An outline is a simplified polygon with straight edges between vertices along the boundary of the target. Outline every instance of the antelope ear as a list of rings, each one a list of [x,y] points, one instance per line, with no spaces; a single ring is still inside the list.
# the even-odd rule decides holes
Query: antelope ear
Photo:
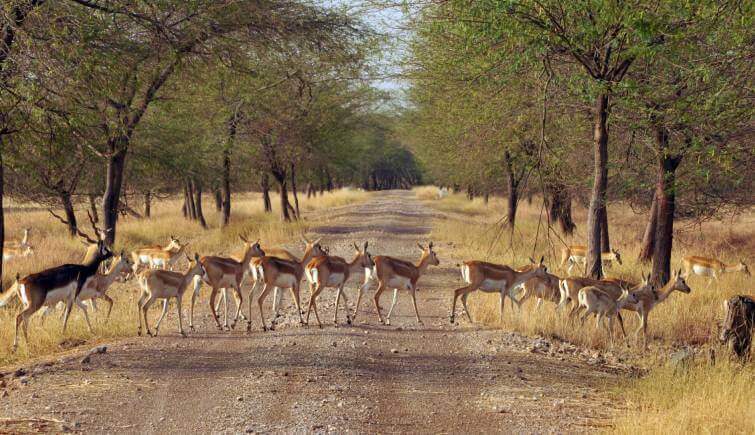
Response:
[[[529,259],[529,260],[531,264],[536,264],[536,262],[531,256],[527,258]]]
[[[681,276],[681,268],[679,268],[676,273],[677,278],[679,276]]]
[[[312,245],[316,245],[319,244],[322,239],[323,238],[318,238],[312,242]]]
[[[194,257],[196,261],[198,261],[200,257],[199,258],[199,254],[195,252],[195,256]]]
[[[123,257],[124,256],[124,252],[123,248],[120,252],[119,256]]]
[[[541,256],[541,258],[539,262],[539,264],[543,264],[544,260],[544,256]]]
[[[364,246],[364,250],[366,253],[368,246],[368,241],[365,241]]]
[[[431,251],[433,247],[433,242],[431,241],[430,240],[428,247]]]
[[[354,242],[353,241],[353,246],[358,253],[360,251],[356,243]]]
[[[248,241],[243,235],[239,235],[240,240],[244,242],[244,243],[248,243]]]
[[[728,313],[729,307],[729,303],[728,299],[726,300],[724,300],[723,303],[724,312],[727,313]]]
[[[309,244],[310,242],[310,240],[303,234],[302,233],[302,238],[305,243],[305,244]]]
[[[418,248],[424,252],[425,250],[425,248],[419,243],[417,243]]]

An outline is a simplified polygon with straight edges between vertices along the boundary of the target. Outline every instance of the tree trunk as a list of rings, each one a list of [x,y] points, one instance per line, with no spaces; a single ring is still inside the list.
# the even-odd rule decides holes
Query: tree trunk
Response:
[[[150,218],[151,216],[151,192],[152,191],[148,190],[144,193],[144,214],[145,218]]]
[[[512,232],[515,226],[517,206],[518,208],[518,186],[519,182],[516,178],[514,172],[510,154],[507,150],[504,153],[504,164],[506,165],[507,187],[508,192],[507,205],[507,217],[506,223]]]
[[[4,147],[4,138],[5,132],[0,130],[0,283],[2,282],[3,266],[2,256],[4,251],[4,163],[3,159]]]
[[[185,184],[185,199],[187,206],[187,212],[188,218],[192,220],[197,220],[196,207],[194,200],[194,191],[193,186],[190,179],[186,179]]]
[[[483,196],[484,205],[487,206],[489,203],[489,197],[490,195],[489,190],[485,190],[485,192]]]
[[[608,228],[607,209],[608,208],[604,207],[601,213],[601,252],[610,252],[610,244]]]
[[[99,221],[99,215],[96,203],[96,195],[94,194],[89,194],[88,196],[91,216],[94,223],[98,223]]]
[[[201,181],[195,180],[192,182],[194,193],[194,203],[195,207],[196,217],[203,229],[207,229],[207,224],[203,214],[202,205],[202,186]]]
[[[326,180],[326,188],[328,192],[332,191],[334,187],[333,181],[331,176],[328,170],[326,168],[325,172]]]
[[[657,208],[657,217],[655,243],[653,254],[653,267],[651,279],[659,284],[665,284],[671,278],[670,267],[673,239],[673,230],[675,206],[675,172],[682,159],[682,155],[670,155],[668,148],[668,131],[661,127],[656,129],[656,138],[659,154],[658,175],[656,188]]]
[[[114,150],[108,160],[105,191],[103,197],[103,216],[105,236],[105,244],[112,246],[116,237],[116,228],[118,216],[118,207],[120,200],[126,157],[126,150],[122,143],[115,143],[110,146]],[[127,139],[121,139],[119,142],[127,141]]]
[[[269,179],[267,174],[263,174],[261,178],[261,186],[263,198],[265,212],[268,213],[272,212],[271,201],[269,191]]]
[[[300,211],[298,195],[296,182],[295,171],[295,166],[293,162],[291,165],[291,174],[290,176],[291,180],[291,184],[294,201],[295,209],[295,218],[298,219],[300,218]]]
[[[643,236],[641,248],[638,258],[641,261],[645,263],[649,262],[652,258],[655,244],[655,238],[657,223],[657,219],[658,215],[657,210],[657,197],[654,193],[648,219],[648,222]]]
[[[507,207],[507,211],[506,222],[508,227],[513,230],[515,226],[516,214],[518,206],[518,193],[517,188],[512,175],[509,175],[507,184],[508,188]]]
[[[281,205],[281,217],[283,221],[290,222],[291,218],[289,210],[290,208],[286,183],[286,176],[285,172],[273,171],[273,175],[279,185],[279,189]]]
[[[231,209],[231,184],[230,180],[231,162],[230,149],[226,149],[224,152],[222,190],[222,215],[221,226],[226,226],[230,223]]]
[[[71,193],[64,191],[59,193],[59,197],[66,217],[68,232],[71,237],[75,237],[77,234],[77,222],[75,213],[71,198]]]
[[[215,208],[217,212],[221,212],[222,210],[222,194],[220,189],[219,187],[214,189],[213,190],[213,196],[214,200]]]
[[[594,117],[594,183],[588,212],[587,229],[587,275],[598,280],[603,276],[601,257],[601,236],[604,231],[607,235],[608,230],[607,225],[603,225],[604,221],[603,213],[606,206],[606,198],[608,171],[607,161],[608,157],[608,131],[607,126],[608,122],[609,100],[608,92],[598,96],[596,103]]]

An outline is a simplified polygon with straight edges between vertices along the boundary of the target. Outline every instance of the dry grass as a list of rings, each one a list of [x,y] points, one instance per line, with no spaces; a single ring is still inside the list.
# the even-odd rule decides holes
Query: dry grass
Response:
[[[264,213],[260,194],[234,194],[231,225],[221,231],[217,224],[219,217],[210,201],[205,202],[205,215],[211,228],[203,231],[198,224],[184,220],[180,213],[181,200],[167,199],[153,204],[150,220],[123,219],[119,222],[116,250],[124,249],[128,251],[139,246],[168,243],[170,234],[178,236],[180,240],[190,242],[187,252],[205,254],[228,254],[240,251],[239,233],[262,239],[263,243],[270,245],[284,244],[299,247],[302,234],[306,232],[309,224],[307,220],[284,224],[279,219],[277,201],[273,196],[274,214]],[[27,347],[22,339],[17,353],[10,353],[18,305],[13,304],[0,309],[0,365],[17,362],[58,351],[84,341],[91,343],[114,337],[133,335],[137,326],[136,305],[139,289],[137,282],[115,283],[108,294],[116,300],[110,321],[104,322],[105,309],[90,315],[95,333],[89,333],[81,311],[74,308],[67,333],[62,335],[58,310],[41,325],[41,315],[34,316],[30,323],[30,342]],[[85,247],[77,240],[68,237],[63,226],[42,209],[26,206],[12,208],[6,215],[6,228],[8,239],[20,239],[22,228],[29,226],[33,229],[29,241],[35,249],[35,255],[27,258],[16,258],[5,262],[3,288],[7,289],[18,271],[22,276],[59,264],[81,262]],[[370,194],[362,191],[344,189],[309,199],[301,198],[301,211],[320,210],[366,200]],[[81,226],[90,231],[88,222],[83,212],[79,214]],[[187,262],[181,261],[176,270],[183,270]],[[107,307],[103,302],[98,307]]]
[[[653,370],[645,379],[629,385],[622,392],[629,402],[630,410],[626,419],[619,422],[619,430],[625,432],[737,432],[738,420],[748,414],[751,429],[755,392],[752,385],[752,368],[742,371],[729,368],[708,368],[701,366],[691,371],[681,383],[664,369]],[[544,255],[552,273],[566,276],[566,269],[560,267],[560,248],[566,244],[585,244],[586,210],[576,207],[573,215],[578,227],[573,238],[563,239],[559,233],[547,230],[547,218],[541,201],[535,200],[531,205],[522,200],[513,234],[500,228],[505,206],[503,199],[493,197],[487,206],[479,199],[470,202],[463,194],[452,194],[445,199],[428,202],[430,206],[447,212],[451,218],[437,221],[433,229],[432,239],[452,243],[453,257],[475,259],[518,266],[528,263],[527,257]],[[641,354],[630,339],[630,349],[622,345],[612,350],[639,363],[653,367],[666,360],[669,349],[681,346],[706,346],[715,339],[723,300],[737,294],[753,294],[752,278],[740,273],[732,273],[709,285],[707,278],[694,276],[687,281],[693,291],[689,294],[675,293],[651,313],[649,322],[650,352]],[[522,313],[514,312],[508,301],[503,323],[499,322],[498,296],[478,292],[469,296],[470,310],[475,320],[532,335],[555,337],[590,348],[607,350],[610,344],[604,331],[596,330],[592,321],[581,328],[569,323],[547,302],[537,311],[534,302],[528,302]],[[710,222],[695,226],[682,222],[677,224],[672,265],[680,265],[681,258],[687,255],[703,255],[729,262],[752,259],[755,248],[755,213],[751,212],[725,222]],[[620,251],[624,262],[607,270],[608,275],[637,282],[643,272],[649,272],[650,266],[637,262],[646,216],[637,216],[625,205],[610,205],[609,223],[612,246]],[[632,333],[639,325],[635,315],[628,313],[624,317],[628,332]],[[652,418],[647,426],[637,427],[636,422],[647,412]],[[449,299],[452,289],[463,283],[449,283]],[[705,416],[710,416],[710,424],[706,423]]]
[[[434,186],[421,186],[414,189],[414,191],[417,197],[422,200],[438,200],[439,189]]]
[[[744,367],[725,362],[714,366],[703,363],[695,366],[683,372],[677,371],[670,367],[657,368],[647,377],[629,382],[618,394],[623,396],[631,410],[627,415],[619,417],[615,422],[614,430],[618,433],[629,434],[639,433],[670,434],[705,433],[726,434],[755,434],[755,400],[753,389],[755,382],[755,368],[751,365]]]

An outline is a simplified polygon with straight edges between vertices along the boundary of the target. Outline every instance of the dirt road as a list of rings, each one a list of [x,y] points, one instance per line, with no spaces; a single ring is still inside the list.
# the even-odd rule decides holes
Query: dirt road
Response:
[[[253,318],[254,331],[216,332],[207,313],[205,294],[198,331],[185,340],[176,335],[176,316],[169,317],[158,338],[133,338],[111,344],[105,354],[92,355],[90,363],[81,364],[79,357],[27,369],[28,374],[6,375],[7,386],[0,401],[0,431],[72,429],[87,432],[161,433],[170,432],[367,432],[460,433],[582,431],[603,428],[614,409],[604,391],[619,379],[613,371],[544,343],[499,330],[485,329],[469,325],[451,326],[448,321],[451,290],[460,284],[452,252],[439,245],[440,267],[432,268],[420,281],[418,304],[425,326],[417,327],[408,294],[401,295],[390,326],[379,325],[372,304],[372,290],[365,296],[355,326],[332,327],[333,290],[323,291],[320,305],[325,328],[301,327],[293,321],[295,311],[289,308],[284,321],[275,332],[261,332],[258,317]],[[441,216],[421,205],[410,192],[384,192],[365,204],[332,209],[327,216],[309,216],[324,225],[314,228],[335,254],[351,256],[350,242],[370,240],[370,252],[417,260],[416,241],[426,239],[433,219]],[[354,280],[349,290],[351,307],[355,303]],[[384,310],[390,306],[390,295],[385,293],[382,304]],[[288,293],[283,304],[291,305]]]

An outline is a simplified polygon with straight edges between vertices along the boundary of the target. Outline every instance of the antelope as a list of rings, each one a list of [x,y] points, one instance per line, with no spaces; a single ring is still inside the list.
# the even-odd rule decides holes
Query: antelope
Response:
[[[32,255],[34,251],[33,247],[28,242],[29,235],[31,228],[23,228],[23,237],[20,242],[11,240],[4,243],[3,256],[3,260],[9,260],[15,257],[26,257]]]
[[[189,283],[196,277],[206,273],[198,254],[195,252],[194,260],[186,256],[190,266],[186,273],[180,273],[167,270],[149,269],[142,272],[138,277],[142,292],[138,301],[139,317],[138,336],[142,331],[142,316],[147,335],[158,336],[160,325],[167,312],[170,298],[176,298],[176,304],[178,316],[178,332],[182,337],[186,337],[182,322],[182,311],[181,304],[183,295]],[[155,326],[155,331],[153,335],[148,325],[147,312],[149,308],[157,299],[163,299],[163,310]]]
[[[433,241],[426,248],[418,243],[417,245],[422,253],[419,261],[416,265],[410,262],[387,256],[376,256],[373,260],[375,265],[369,279],[378,281],[378,287],[373,299],[374,304],[376,308],[379,321],[382,324],[390,325],[390,317],[397,301],[398,289],[404,289],[410,292],[417,322],[419,326],[423,324],[419,315],[416,302],[417,281],[430,265],[438,266],[440,263],[433,249]],[[382,292],[390,288],[394,289],[393,300],[386,319],[384,323],[379,303]],[[354,313],[358,311],[361,293]]]
[[[23,236],[21,241],[10,240],[6,241],[5,241],[4,245],[7,247],[25,247],[30,246],[28,242],[29,235],[31,230],[31,228],[24,228],[23,231]]]
[[[18,342],[18,333],[19,327],[23,322],[23,331],[25,340],[28,344],[28,318],[49,301],[67,299],[66,310],[64,316],[63,330],[65,333],[69,316],[74,302],[87,282],[96,274],[101,262],[112,257],[112,253],[103,242],[100,241],[98,254],[92,261],[86,264],[66,264],[41,271],[22,278],[18,274],[13,285],[4,295],[0,296],[0,306],[4,305],[16,293],[21,300],[23,308],[16,318],[15,335],[13,345],[13,350],[17,350]]]
[[[262,291],[257,300],[263,332],[267,330],[262,307],[263,303],[271,289],[275,289],[274,300],[279,288],[289,288],[299,316],[300,324],[304,324],[300,302],[300,285],[304,275],[304,267],[312,258],[326,255],[319,243],[320,238],[313,242],[307,241],[307,246],[304,257],[298,262],[267,255],[255,260],[252,270],[257,281],[261,280],[264,284]],[[274,301],[274,316],[269,330],[274,330],[278,316],[279,305]],[[249,318],[247,330],[251,330],[251,294],[254,288],[250,291],[249,310]]]
[[[564,267],[568,263],[569,265],[567,270],[567,274],[570,275],[573,268],[576,264],[586,264],[587,251],[587,247],[582,245],[570,245],[572,246],[567,246],[562,249],[562,258],[561,267]],[[609,252],[605,252],[601,253],[601,260],[604,264],[609,265],[615,260],[620,266],[622,263],[621,257],[618,251],[612,248]]]
[[[13,246],[9,247],[3,247],[3,253],[2,260],[9,260],[16,257],[27,257],[33,255],[34,251],[31,246],[18,246],[16,247]]]
[[[601,318],[608,318],[608,323],[606,326],[612,344],[613,342],[613,320],[614,316],[618,316],[621,309],[628,305],[635,304],[639,301],[637,293],[622,289],[621,295],[617,298],[612,294],[596,286],[586,286],[579,290],[578,296],[579,306],[585,308],[585,313],[580,320],[583,325],[589,315],[595,313],[596,315],[596,328],[599,328],[600,324]]]
[[[541,277],[535,276],[525,281],[522,286],[523,290],[523,295],[517,302],[520,307],[529,297],[537,297],[536,309],[539,309],[544,300],[558,304],[560,301],[560,277],[546,272],[545,276]]]
[[[507,266],[479,261],[465,261],[462,266],[462,275],[468,284],[455,290],[451,309],[450,322],[454,324],[456,303],[459,296],[461,296],[463,309],[469,321],[473,322],[466,303],[468,295],[477,290],[490,293],[496,292],[500,294],[500,318],[503,322],[504,305],[505,297],[516,287],[534,277],[545,278],[547,270],[543,263],[544,257],[541,257],[540,261],[536,264],[523,267],[521,272]]]
[[[132,255],[134,266],[134,273],[136,273],[138,268],[145,265],[149,268],[160,268],[172,270],[173,266],[188,245],[188,243],[182,244],[175,236],[171,235],[169,244],[164,247],[158,245],[140,248],[133,251]]]
[[[265,253],[260,246],[259,241],[253,242],[248,241],[245,237],[240,235],[240,239],[244,244],[245,250],[241,262],[230,258],[215,256],[203,256],[199,260],[203,268],[203,274],[194,278],[194,290],[192,297],[190,320],[189,328],[193,330],[193,313],[196,298],[199,294],[202,281],[212,287],[210,298],[210,306],[214,319],[219,330],[223,330],[215,308],[215,299],[220,288],[233,288],[236,293],[238,303],[235,317],[230,329],[234,329],[241,310],[243,299],[241,291],[241,285],[248,268],[248,264],[253,257],[265,256]],[[227,327],[228,318],[226,309],[225,326]]]
[[[370,254],[367,250],[369,242],[365,242],[362,251],[354,242],[355,255],[352,261],[348,262],[340,257],[327,255],[315,257],[306,265],[305,272],[307,279],[310,283],[310,299],[305,322],[308,325],[310,313],[313,307],[318,327],[322,327],[317,309],[316,298],[325,287],[337,288],[334,318],[334,324],[338,326],[337,317],[339,303],[342,295],[346,309],[347,324],[351,324],[352,320],[349,314],[348,301],[346,295],[343,291],[345,285],[352,273],[362,270],[369,271],[375,264]]]
[[[636,311],[641,323],[634,334],[638,337],[640,331],[643,331],[644,340],[644,347],[647,347],[647,334],[648,316],[652,309],[667,299],[673,291],[678,291],[688,294],[691,292],[691,288],[687,285],[680,269],[674,273],[669,281],[661,288],[657,290],[653,287],[647,288],[643,290],[635,292],[639,300],[636,304],[626,306],[625,309]]]
[[[87,300],[93,301],[96,298],[103,298],[109,305],[106,319],[109,319],[112,309],[114,301],[106,293],[110,286],[118,279],[132,270],[132,264],[122,250],[120,255],[115,257],[112,265],[109,270],[104,273],[97,273],[89,280],[85,284],[75,302],[78,307],[83,311],[90,331],[93,331],[89,320],[86,306],[83,302]],[[63,302],[65,299],[54,300],[48,297],[45,303],[46,308],[42,316],[47,316],[56,304]]]
[[[737,264],[726,264],[718,260],[699,256],[688,256],[683,258],[684,274],[683,276],[688,279],[691,273],[702,276],[709,276],[711,281],[714,279],[718,280],[719,276],[724,273],[735,272],[742,272],[749,276],[751,275],[748,267],[742,260]]]
[[[319,244],[320,238],[313,241],[308,240],[306,237],[302,236],[303,240],[305,244],[304,253],[301,259],[286,249],[279,247],[261,247],[266,255],[299,263],[305,265],[314,257],[323,254],[322,248]],[[260,268],[261,257],[253,257],[249,263],[249,275],[252,281],[252,285],[249,294],[249,298],[251,298],[254,290],[262,280],[262,272]],[[277,287],[274,292],[273,308],[277,315],[281,296]],[[227,292],[224,290],[222,297],[215,306],[217,311],[221,302],[225,302],[227,311]],[[235,261],[242,261],[243,254],[230,255]],[[236,300],[237,305],[239,300]]]

